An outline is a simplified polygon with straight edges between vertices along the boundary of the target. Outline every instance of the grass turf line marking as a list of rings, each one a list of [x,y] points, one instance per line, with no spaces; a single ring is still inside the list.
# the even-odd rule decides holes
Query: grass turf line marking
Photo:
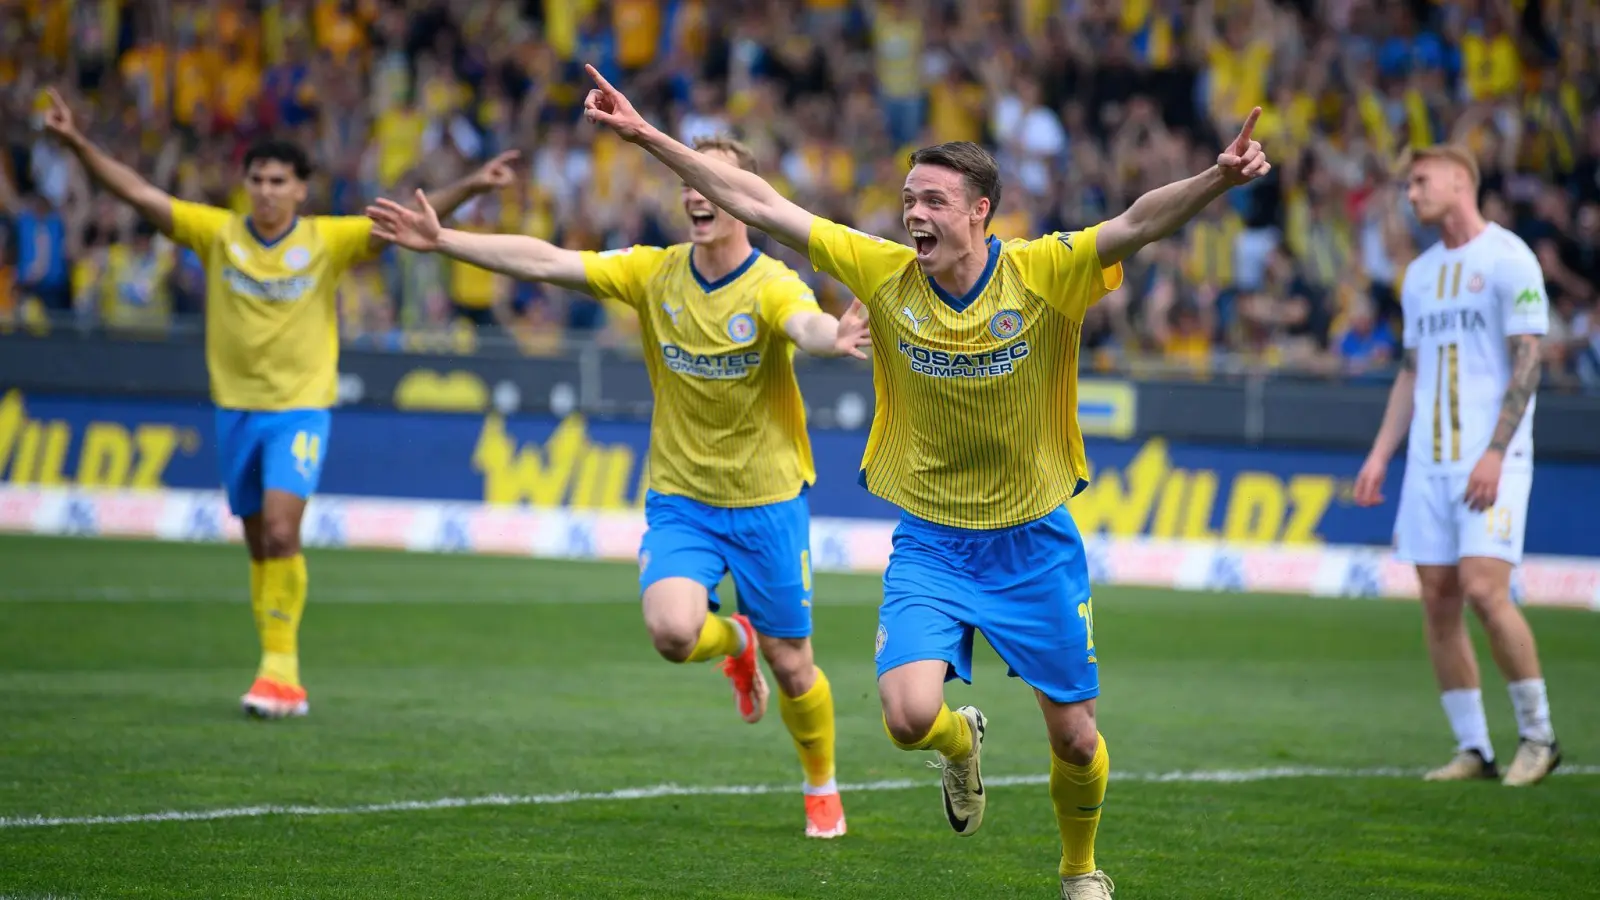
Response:
[[[691,786],[663,784],[598,792],[572,792],[532,795],[491,795],[391,802],[335,807],[292,805],[260,805],[188,811],[177,810],[137,814],[69,817],[0,817],[0,830],[7,829],[208,821],[281,815],[294,816],[356,815],[492,807],[559,805],[588,802],[633,801],[671,797],[744,796],[797,793],[796,785],[755,785]],[[1144,783],[1192,783],[1237,784],[1286,779],[1319,778],[1419,778],[1423,770],[1399,768],[1367,768],[1275,767],[1237,770],[1172,771],[1163,773],[1110,773],[1113,781]],[[841,793],[881,792],[931,788],[938,782],[908,779],[899,779],[840,785]],[[997,787],[1047,785],[1048,775],[1034,775],[987,777],[985,785]],[[1558,769],[1555,775],[1600,775],[1600,766],[1575,766]]]

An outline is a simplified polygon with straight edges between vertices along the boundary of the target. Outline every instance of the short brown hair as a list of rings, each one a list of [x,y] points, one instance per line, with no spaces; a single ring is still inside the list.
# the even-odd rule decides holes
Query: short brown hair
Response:
[[[1481,174],[1475,154],[1466,146],[1454,143],[1448,143],[1417,147],[1408,147],[1401,153],[1398,169],[1401,173],[1408,172],[1412,165],[1421,160],[1434,159],[1449,161],[1463,168],[1467,172],[1474,190],[1480,186]]]
[[[954,141],[922,148],[910,153],[909,162],[911,166],[932,165],[950,169],[962,175],[970,191],[979,197],[988,198],[991,204],[984,223],[986,227],[992,222],[1000,204],[1002,189],[999,167],[994,157],[978,144],[966,141]]]
[[[758,167],[755,155],[749,147],[730,135],[719,134],[697,139],[694,144],[694,149],[698,152],[720,151],[732,155],[740,169],[758,174]]]

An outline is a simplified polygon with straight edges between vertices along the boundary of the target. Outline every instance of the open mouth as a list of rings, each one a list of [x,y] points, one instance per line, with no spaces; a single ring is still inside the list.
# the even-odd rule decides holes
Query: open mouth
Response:
[[[688,213],[691,224],[698,227],[704,227],[709,226],[715,221],[715,212],[708,210],[690,210]]]
[[[937,247],[938,239],[929,232],[921,230],[913,229],[910,233],[918,255],[925,257],[931,254]]]

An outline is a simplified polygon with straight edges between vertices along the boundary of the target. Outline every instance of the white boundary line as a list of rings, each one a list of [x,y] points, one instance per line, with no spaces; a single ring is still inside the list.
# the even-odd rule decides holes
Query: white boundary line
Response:
[[[357,815],[470,808],[557,805],[595,802],[647,800],[668,797],[749,796],[797,792],[796,785],[731,785],[687,786],[668,784],[599,792],[574,792],[532,795],[495,794],[473,797],[454,797],[412,801],[397,801],[336,807],[291,805],[261,805],[188,811],[176,810],[137,814],[67,817],[0,817],[0,830],[10,829],[207,821],[280,815],[299,816]],[[1390,779],[1419,777],[1422,770],[1399,768],[1365,768],[1278,767],[1234,770],[1173,771],[1162,773],[1111,773],[1112,780],[1142,783],[1192,783],[1237,784],[1286,779],[1321,778],[1377,778]],[[932,788],[937,782],[908,779],[899,779],[840,785],[841,793],[885,792]],[[1048,775],[997,776],[986,779],[986,786],[1000,787],[1047,784]],[[1571,766],[1558,769],[1556,775],[1600,775],[1600,766]]]

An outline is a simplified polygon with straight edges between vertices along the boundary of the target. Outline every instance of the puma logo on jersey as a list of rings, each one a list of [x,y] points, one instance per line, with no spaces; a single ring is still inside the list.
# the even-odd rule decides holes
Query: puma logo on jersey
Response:
[[[927,323],[931,317],[931,314],[918,319],[908,305],[901,309],[903,314],[910,322],[914,332],[920,334],[920,325]]]
[[[664,301],[661,303],[663,309],[668,315],[675,327],[678,325],[678,314],[685,308],[681,304],[675,308],[668,303]]]

